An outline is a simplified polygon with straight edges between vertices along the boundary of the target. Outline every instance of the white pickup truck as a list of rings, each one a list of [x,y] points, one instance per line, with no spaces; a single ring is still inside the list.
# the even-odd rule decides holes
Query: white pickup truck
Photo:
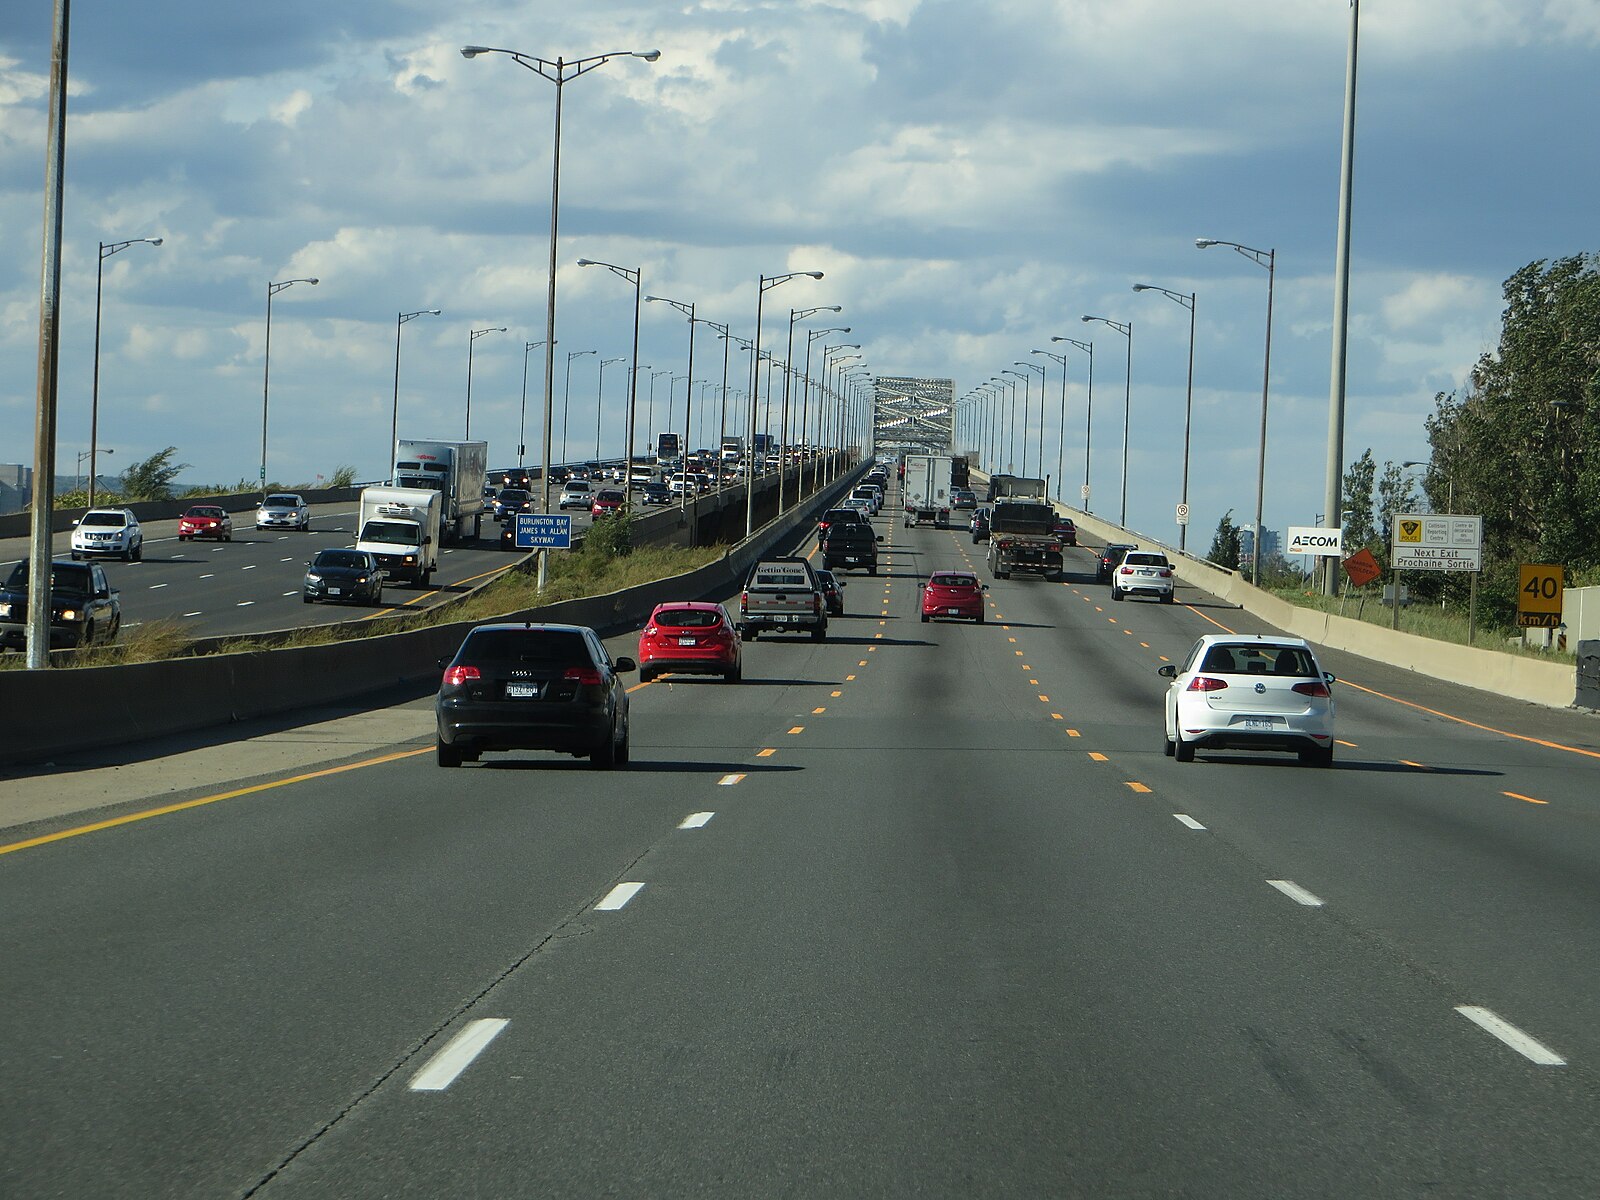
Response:
[[[801,557],[775,557],[760,560],[753,567],[740,597],[739,631],[743,637],[755,641],[761,631],[809,632],[814,641],[826,640],[827,612],[824,597],[809,563]]]

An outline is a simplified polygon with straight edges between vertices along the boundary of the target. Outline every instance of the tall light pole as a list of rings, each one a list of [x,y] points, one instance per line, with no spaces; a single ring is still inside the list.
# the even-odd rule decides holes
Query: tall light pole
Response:
[[[683,437],[680,446],[680,468],[684,475],[684,486],[680,494],[680,507],[684,509],[688,507],[690,484],[688,469],[688,460],[690,437],[692,431],[693,371],[695,343],[695,302],[686,303],[659,296],[647,296],[646,302],[663,302],[683,313],[687,316],[689,328],[689,339],[686,374],[686,396]]]
[[[599,381],[597,385],[595,463],[599,464],[602,458],[601,447],[603,407],[603,386],[604,370],[608,366],[625,360],[626,356],[616,356],[611,358],[602,358],[599,362]]]
[[[1021,424],[1022,432],[1022,453],[1020,473],[1023,477],[1027,477],[1026,471],[1027,461],[1027,434],[1026,425],[1030,400],[1031,386],[1031,373],[1027,375],[1011,369],[1002,369],[1001,374],[1008,375],[1014,379],[1022,381],[1025,385],[1024,396],[1024,411]],[[1014,384],[1012,384],[1013,391],[1012,396],[1013,406],[1015,401]],[[1017,427],[1013,419],[1013,430]]]
[[[470,440],[470,420],[472,387],[473,349],[475,342],[481,337],[493,332],[507,332],[507,327],[491,327],[469,331],[469,362],[467,376],[464,440]]]
[[[1350,0],[1350,28],[1348,48],[1341,164],[1341,176],[1335,275],[1335,288],[1325,493],[1325,512],[1330,516],[1342,513],[1342,470],[1348,346],[1348,301],[1355,131],[1357,68],[1359,32],[1359,0]],[[1337,590],[1337,574],[1329,560],[1324,567],[1323,591],[1331,597]]]
[[[837,405],[837,396],[829,388],[829,371],[834,361],[833,355],[845,350],[861,350],[860,344],[848,343],[831,346],[825,346],[822,355],[822,377],[819,383],[819,441],[824,439],[824,430],[829,422],[824,410],[828,397],[832,395]],[[837,475],[838,462],[836,454],[830,454],[827,481],[831,482]],[[835,445],[829,450],[837,450],[839,446]],[[847,327],[840,332],[849,332]],[[860,358],[859,354],[851,357]],[[847,361],[840,358],[839,362]],[[838,442],[836,436],[833,441]]]
[[[262,442],[260,476],[263,503],[266,498],[267,474],[269,382],[270,378],[270,347],[272,316],[272,298],[279,292],[297,283],[319,284],[319,279],[311,277],[275,282],[269,281],[267,286],[263,389]]]
[[[624,486],[624,507],[631,508],[631,476],[636,414],[639,331],[640,322],[642,265],[637,268],[627,268],[610,263],[587,259],[579,259],[578,266],[603,266],[632,285],[635,292],[629,394],[625,425]]]
[[[388,454],[391,460],[391,470],[388,477],[391,482],[395,478],[398,414],[398,386],[400,365],[401,329],[404,324],[422,315],[440,315],[441,310],[433,309],[397,313],[397,319],[391,431],[388,447]]]
[[[562,433],[562,458],[570,462],[570,454],[568,438],[570,403],[570,388],[572,364],[574,358],[589,355],[598,355],[598,350],[568,351],[564,387]],[[545,512],[548,512],[548,482],[549,470],[546,466],[545,475]]]
[[[133,245],[146,244],[158,247],[164,243],[162,237],[131,239],[113,243],[100,242],[97,272],[94,347],[91,406],[91,425],[89,455],[89,472],[87,488],[87,506],[93,508],[95,503],[96,473],[95,455],[98,444],[97,420],[98,416],[98,388],[100,355],[103,269],[105,259]]]
[[[1066,411],[1067,381],[1067,356],[1036,348],[1031,353],[1047,357],[1057,362],[1062,367],[1062,382],[1060,411],[1058,419],[1058,468],[1055,474],[1056,486],[1056,498],[1058,502],[1063,500],[1062,488],[1064,483],[1064,446]],[[1043,404],[1044,382],[1042,379],[1041,388],[1041,408]],[[1043,448],[1041,439],[1041,455]]]
[[[704,318],[703,323],[716,332],[724,347],[722,379],[719,393],[720,397],[718,434],[715,446],[716,486],[719,493],[723,486],[722,455],[722,444],[726,434],[727,400],[727,384],[730,352],[729,341],[730,327]]]
[[[78,487],[81,491],[84,487],[83,470],[84,464],[86,460],[93,464],[95,448],[89,450],[76,453],[76,471],[78,478]],[[107,448],[103,452],[108,455],[114,454],[114,448]],[[92,502],[87,507],[93,507]]]
[[[793,377],[793,335],[795,323],[821,312],[841,312],[841,306],[833,305],[790,310],[785,364],[784,385],[779,431],[778,512],[782,513],[784,506],[785,482],[790,455],[789,438],[789,418],[791,398],[791,381]],[[798,502],[798,479],[796,498]],[[806,347],[809,354],[809,339]]]
[[[662,375],[671,375],[670,368],[659,371],[652,371],[650,375],[650,387],[647,412],[647,439],[654,434],[654,428],[653,412],[655,381]],[[646,445],[647,453],[650,453],[648,439]],[[671,385],[669,381],[669,394]]]
[[[526,395],[528,368],[528,353],[544,344],[541,340],[535,342],[525,342],[524,353],[524,364],[522,377],[521,400],[519,412],[519,434],[517,466],[519,477],[525,474],[526,467],[525,426]]]
[[[1084,322],[1100,322],[1124,335],[1127,340],[1127,360],[1125,372],[1125,402],[1122,453],[1121,512],[1118,525],[1126,529],[1127,472],[1129,419],[1131,406],[1131,353],[1133,329],[1132,322],[1122,323],[1103,317],[1086,315],[1081,318]]]
[[[851,333],[851,327],[834,327],[807,332],[805,364],[802,379],[802,405],[800,423],[802,452],[799,475],[797,483],[797,497],[804,492],[807,457],[804,453],[804,448],[808,443],[809,398],[811,390],[810,366],[812,345],[817,338],[832,333]],[[821,406],[819,397],[819,415]]]
[[[544,406],[543,512],[548,512],[551,437],[553,420],[553,383],[557,286],[557,251],[560,187],[560,154],[564,84],[616,57],[636,57],[652,63],[659,59],[659,50],[609,52],[568,61],[559,57],[553,61],[502,48],[469,45],[462,47],[461,53],[467,60],[486,53],[506,54],[519,64],[553,83],[556,88],[547,283],[546,360]],[[538,557],[538,589],[543,590],[548,578],[547,554],[541,551]],[[565,451],[565,424],[562,444]]]
[[[1081,494],[1082,506],[1085,512],[1090,512],[1090,455],[1092,424],[1092,407],[1094,372],[1094,347],[1092,343],[1060,336],[1052,336],[1052,342],[1065,342],[1074,347],[1085,351],[1089,358],[1086,400],[1084,468],[1084,480]]]
[[[630,428],[629,435],[630,443],[627,450],[628,482],[632,483],[632,468],[637,446],[637,419],[630,421]],[[639,371],[651,372],[653,364],[643,364],[636,361],[630,366],[630,373],[632,377],[630,397],[630,404],[636,406],[637,382]],[[631,415],[636,417],[636,413]]]
[[[1043,477],[1044,424],[1043,415],[1045,396],[1046,369],[1042,366],[1026,361],[1016,361],[1014,365],[1033,371],[1037,370],[1041,377],[1041,402],[1037,466],[1038,475]],[[1025,389],[1025,409],[1023,429],[1024,443],[1024,465],[1026,467],[1027,405]]]
[[[1234,242],[1198,237],[1194,244],[1201,249],[1219,245],[1230,247],[1268,271],[1266,329],[1259,442],[1257,492],[1255,514],[1256,535],[1253,542],[1251,583],[1260,586],[1260,550],[1264,497],[1264,478],[1266,455],[1272,331],[1273,299],[1275,279],[1275,248],[1262,251]]]
[[[1186,394],[1184,446],[1180,503],[1186,518],[1179,523],[1179,551],[1184,551],[1186,544],[1191,435],[1193,374],[1195,339],[1196,293],[1184,294],[1154,285],[1144,284],[1135,284],[1132,289],[1137,292],[1152,291],[1160,293],[1188,310],[1189,314],[1189,346]]]
[[[802,276],[819,280],[825,277],[821,271],[799,271],[785,273],[769,277],[764,275],[758,276],[758,302],[756,318],[756,332],[753,345],[750,427],[750,448],[747,454],[746,539],[753,533],[754,457],[755,415],[759,401],[759,373],[761,354],[760,348],[762,332],[763,300],[766,291]]]

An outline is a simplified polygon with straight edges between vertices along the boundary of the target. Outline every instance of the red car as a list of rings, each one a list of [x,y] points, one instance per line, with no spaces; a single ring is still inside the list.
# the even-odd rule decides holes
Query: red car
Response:
[[[726,682],[739,682],[742,678],[742,642],[735,625],[722,604],[707,602],[676,602],[657,605],[640,635],[638,658],[641,680],[648,682],[661,673],[720,674]]]
[[[1065,517],[1058,517],[1055,522],[1052,531],[1055,536],[1066,546],[1077,546],[1077,530],[1074,521]]]
[[[604,489],[596,492],[591,505],[591,514],[595,517],[621,510],[624,502],[624,494],[619,490]]]
[[[928,622],[934,617],[968,619],[980,624],[985,622],[983,591],[988,588],[973,574],[961,572],[939,572],[932,575],[927,583],[922,585],[921,621]]]
[[[220,506],[208,505],[197,505],[190,507],[178,520],[178,537],[181,542],[197,538],[211,538],[224,541],[232,541],[232,517]]]

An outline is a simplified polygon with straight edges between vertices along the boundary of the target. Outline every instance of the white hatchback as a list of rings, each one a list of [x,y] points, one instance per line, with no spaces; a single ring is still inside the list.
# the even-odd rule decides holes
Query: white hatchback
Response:
[[[1261,635],[1206,634],[1197,640],[1182,665],[1166,664],[1157,673],[1171,681],[1164,700],[1164,752],[1182,762],[1192,762],[1197,750],[1261,750],[1297,753],[1302,765],[1329,767],[1333,762],[1335,707],[1331,687],[1336,677],[1322,670],[1312,647],[1302,639]]]

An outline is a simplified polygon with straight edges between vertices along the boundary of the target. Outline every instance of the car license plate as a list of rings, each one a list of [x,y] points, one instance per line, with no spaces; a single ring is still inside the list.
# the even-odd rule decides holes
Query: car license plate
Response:
[[[540,694],[541,686],[536,683],[508,682],[505,687],[505,694],[507,698],[537,698]]]
[[[789,623],[793,618],[791,615],[776,615],[774,618],[775,622],[780,623]]]
[[[951,607],[946,610],[949,615],[959,615],[961,610],[956,607]]]
[[[687,646],[691,647],[697,645],[697,638],[690,636],[677,638],[679,646]]]
[[[342,589],[331,587],[327,589],[327,593],[332,596],[342,595]]]
[[[1244,728],[1248,730],[1272,730],[1275,726],[1275,722],[1269,718],[1248,718],[1243,721]]]

